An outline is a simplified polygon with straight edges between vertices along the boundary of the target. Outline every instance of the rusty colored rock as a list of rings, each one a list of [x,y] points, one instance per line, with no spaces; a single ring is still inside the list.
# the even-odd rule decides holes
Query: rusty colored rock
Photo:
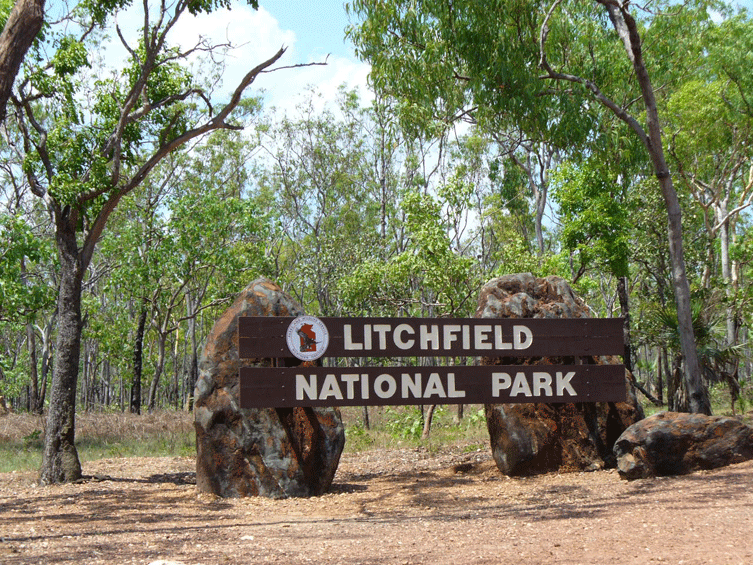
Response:
[[[618,470],[621,477],[628,480],[650,477],[687,474],[699,470],[716,468],[753,459],[753,427],[746,425],[736,418],[698,414],[662,412],[632,425],[620,436],[614,447]]]
[[[485,410],[493,457],[501,472],[508,476],[525,475],[554,471],[579,471],[615,467],[616,461],[612,449],[616,440],[628,427],[642,418],[643,414],[636,397],[631,375],[626,371],[627,402],[621,403],[495,404],[485,405]],[[476,318],[567,318],[590,317],[588,307],[573,291],[564,279],[556,277],[537,278],[528,273],[503,276],[488,282],[480,292]],[[510,357],[482,358],[480,362],[485,365],[570,365],[578,363],[605,364],[620,364],[619,357],[558,357],[522,359]]]
[[[260,277],[243,290],[232,305],[216,323],[209,335],[199,365],[199,376],[195,390],[194,419],[197,447],[197,486],[199,490],[224,497],[259,496],[274,498],[316,496],[327,492],[333,480],[344,444],[344,430],[339,410],[335,408],[243,409],[239,407],[239,370],[241,366],[270,366],[271,359],[238,359],[238,318],[242,316],[297,316],[303,314],[301,307],[275,284]]]

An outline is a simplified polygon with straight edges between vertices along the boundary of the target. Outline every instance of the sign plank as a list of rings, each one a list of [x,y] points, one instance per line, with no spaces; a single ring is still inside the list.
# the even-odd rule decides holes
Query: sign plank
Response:
[[[623,402],[626,398],[624,365],[555,365],[509,366],[382,367],[354,368],[301,367],[287,368],[268,368],[248,367],[240,369],[240,404],[242,408],[317,406],[365,406],[390,405],[523,403],[536,402]]]
[[[395,357],[428,356],[548,357],[563,356],[619,355],[624,352],[623,337],[623,320],[619,318],[600,319],[592,318],[557,319],[475,319],[399,318],[319,318],[326,327],[329,341],[324,356],[329,357]],[[272,358],[291,357],[291,352],[286,341],[286,333],[294,317],[240,317],[239,322],[239,355],[243,358]]]

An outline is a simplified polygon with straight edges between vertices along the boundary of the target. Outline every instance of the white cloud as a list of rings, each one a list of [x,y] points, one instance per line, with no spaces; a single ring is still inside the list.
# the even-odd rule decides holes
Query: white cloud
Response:
[[[288,65],[294,63],[296,36],[293,31],[281,29],[277,21],[262,7],[257,12],[246,6],[238,6],[231,10],[222,9],[207,15],[192,16],[187,14],[181,18],[169,35],[169,40],[184,49],[192,48],[201,38],[212,44],[229,44],[233,46],[225,55],[224,92],[227,94],[238,84],[245,74],[255,66],[271,57],[283,46],[288,49],[278,64]]]
[[[210,44],[229,44],[233,46],[223,58],[224,69],[221,87],[217,90],[216,97],[225,99],[250,69],[273,56],[282,46],[286,47],[286,52],[273,68],[283,67],[276,71],[262,74],[247,90],[247,94],[264,91],[265,104],[282,112],[291,112],[304,98],[310,87],[321,94],[321,105],[334,100],[341,84],[357,89],[365,104],[373,98],[366,85],[369,66],[353,57],[320,55],[327,50],[326,44],[317,44],[316,53],[302,53],[297,48],[298,38],[295,30],[283,29],[275,17],[262,7],[255,11],[246,5],[235,4],[231,10],[221,9],[212,13],[195,16],[186,13],[170,32],[167,40],[183,49],[193,48],[201,39]],[[118,23],[126,40],[133,48],[138,43],[138,30],[143,24],[140,2],[118,15]],[[113,29],[111,39],[102,46],[105,63],[112,68],[121,68],[126,53]],[[314,66],[289,67],[327,60],[327,64]],[[198,55],[191,59],[192,65],[199,62]]]
[[[171,39],[185,49],[193,46],[200,37],[215,43],[231,43],[234,47],[226,56],[222,94],[227,96],[249,70],[275,54],[280,47],[286,47],[286,52],[273,68],[281,69],[260,75],[247,92],[264,90],[266,103],[283,111],[291,111],[301,100],[310,85],[320,92],[325,101],[334,99],[339,86],[344,83],[351,88],[358,88],[363,100],[371,99],[365,84],[369,66],[355,59],[300,53],[296,47],[297,36],[293,30],[282,29],[276,19],[262,7],[255,11],[247,6],[237,6],[231,10],[219,10],[209,15],[189,16],[182,20],[171,33]],[[285,68],[308,63],[319,63],[326,61],[326,65]]]

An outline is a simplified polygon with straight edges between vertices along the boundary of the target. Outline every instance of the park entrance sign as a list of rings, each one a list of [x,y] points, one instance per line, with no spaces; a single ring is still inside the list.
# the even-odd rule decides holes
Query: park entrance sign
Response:
[[[582,364],[582,359],[605,355],[620,355],[624,352],[622,319],[571,318],[567,319],[487,319],[381,318],[324,318],[302,316],[298,317],[240,317],[238,350],[240,358],[273,358],[278,360],[275,367],[244,367],[240,369],[240,408],[281,408],[303,406],[334,406],[453,404],[486,404],[544,402],[621,402],[625,400],[625,370],[623,365]],[[479,356],[490,358],[558,357],[572,360],[572,365],[461,365],[421,367],[329,367],[307,366],[321,357],[444,357],[454,359]]]

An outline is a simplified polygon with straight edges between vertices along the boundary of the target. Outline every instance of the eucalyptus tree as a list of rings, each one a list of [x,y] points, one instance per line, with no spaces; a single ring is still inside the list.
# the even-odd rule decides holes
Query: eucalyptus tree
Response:
[[[50,357],[52,349],[50,341],[55,319],[53,289],[56,283],[54,274],[56,270],[54,246],[50,239],[51,227],[49,219],[30,193],[21,168],[22,157],[12,148],[17,147],[19,139],[17,130],[6,125],[2,129],[6,135],[0,146],[4,159],[0,160],[0,269],[0,322],[5,326],[2,334],[10,340],[12,333],[25,334],[25,339],[21,342],[29,354],[24,358],[29,371],[20,373],[25,379],[23,386],[27,391],[26,408],[34,413],[41,413],[44,406]],[[0,355],[0,366],[8,366],[7,357]],[[12,396],[6,390],[6,396]]]
[[[703,279],[704,287],[709,287],[718,247],[719,269],[727,300],[726,327],[728,346],[735,346],[739,315],[734,298],[740,287],[738,269],[731,257],[731,248],[736,236],[736,227],[741,215],[753,204],[753,82],[747,76],[753,60],[753,22],[743,13],[719,23],[705,34],[706,56],[703,60],[702,73],[682,85],[667,100],[669,128],[672,135],[671,153],[683,181],[701,208],[708,237],[709,260]]]
[[[55,239],[60,265],[58,297],[58,327],[55,362],[40,479],[43,484],[77,480],[82,474],[75,443],[75,405],[82,331],[81,306],[82,281],[110,216],[124,197],[136,189],[160,162],[190,141],[217,129],[241,129],[233,114],[247,88],[261,72],[273,66],[283,53],[284,48],[250,70],[235,88],[226,103],[211,104],[211,89],[185,69],[185,59],[192,53],[213,48],[205,42],[185,51],[169,46],[168,35],[182,17],[189,13],[197,15],[231,5],[228,0],[179,0],[170,6],[143,4],[143,26],[135,43],[130,43],[116,23],[115,30],[128,58],[122,72],[97,77],[88,72],[95,52],[100,48],[92,31],[108,23],[110,16],[129,4],[125,1],[81,3],[65,18],[64,24],[45,33],[45,48],[17,79],[12,98],[14,119],[23,136],[24,170],[32,192],[44,202],[55,224]]]
[[[173,176],[161,172],[174,169],[173,158],[168,158],[142,183],[142,188],[121,204],[111,217],[109,230],[105,233],[99,246],[98,258],[112,265],[111,271],[101,291],[129,320],[123,324],[134,328],[132,337],[129,331],[128,347],[117,352],[121,357],[126,351],[131,355],[129,377],[129,412],[141,414],[145,335],[154,316],[154,295],[162,280],[168,277],[162,255],[165,232],[165,203]],[[89,314],[97,319],[107,313],[104,308]],[[104,342],[110,342],[108,333],[104,330],[99,333]],[[110,327],[110,334],[114,330],[120,333],[122,326],[117,329]]]
[[[340,106],[346,117],[356,122],[364,137],[364,167],[360,170],[369,198],[379,205],[378,224],[378,231],[381,241],[378,254],[385,258],[391,249],[390,239],[396,241],[402,239],[399,233],[400,226],[393,221],[396,215],[401,179],[401,167],[405,158],[404,146],[406,141],[395,114],[396,110],[395,100],[376,93],[371,105],[367,108],[362,108],[354,92],[346,93],[352,103]]]
[[[246,163],[256,144],[243,139],[235,132],[220,132],[213,139],[194,150],[184,166],[173,190],[166,202],[168,217],[161,249],[164,258],[160,261],[169,283],[155,298],[153,306],[159,314],[152,322],[158,337],[158,359],[149,392],[148,405],[150,411],[156,407],[159,379],[164,368],[166,335],[186,324],[187,356],[185,371],[185,392],[191,398],[198,375],[198,354],[199,340],[198,319],[202,312],[228,302],[253,278],[269,271],[264,249],[269,235],[268,216],[253,199],[246,198],[249,180]]]
[[[360,55],[371,62],[373,86],[404,100],[407,108],[419,107],[431,115],[439,108],[446,117],[473,111],[479,124],[490,131],[511,120],[523,131],[534,133],[544,139],[570,140],[575,147],[588,140],[593,126],[604,111],[624,122],[644,147],[667,211],[667,238],[669,243],[686,382],[693,412],[710,413],[708,396],[701,377],[693,334],[690,306],[690,288],[685,265],[680,206],[665,155],[653,77],[661,81],[689,71],[702,50],[691,38],[709,22],[705,3],[651,5],[651,12],[620,0],[556,0],[549,2],[518,0],[443,2],[439,0],[394,0],[383,2],[356,0],[349,7],[364,19],[351,31]]]
[[[632,358],[628,281],[631,243],[633,239],[632,228],[629,217],[632,206],[628,201],[629,195],[625,189],[628,182],[625,177],[621,183],[608,163],[592,158],[579,163],[567,163],[558,168],[555,174],[555,196],[563,226],[561,236],[563,246],[575,255],[579,267],[573,277],[573,283],[589,269],[595,267],[616,278],[620,312],[624,320],[624,362],[627,368],[632,371]],[[612,308],[608,308],[610,317]]]

